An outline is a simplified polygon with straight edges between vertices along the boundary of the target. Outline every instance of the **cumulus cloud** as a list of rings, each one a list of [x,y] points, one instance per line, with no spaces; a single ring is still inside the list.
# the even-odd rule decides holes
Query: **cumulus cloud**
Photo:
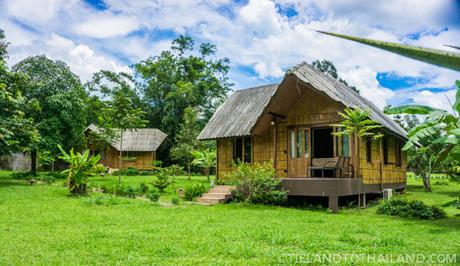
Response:
[[[136,19],[129,17],[122,16],[116,15],[103,15],[99,14],[79,24],[74,27],[74,31],[78,34],[98,38],[107,38],[112,37],[123,36],[139,28],[139,24]]]
[[[366,37],[443,49],[447,49],[444,44],[460,44],[458,8],[441,0],[433,0],[422,4],[414,0],[365,1],[353,0],[336,1],[326,0],[307,0],[303,1],[287,0],[252,0],[236,3],[226,0],[213,1],[191,0],[147,1],[105,0],[106,10],[97,10],[79,1],[45,0],[38,5],[22,0],[3,2],[4,8],[0,11],[0,21],[11,34],[11,58],[18,58],[35,53],[44,53],[63,60],[85,78],[100,68],[123,69],[123,65],[137,62],[168,48],[174,35],[187,33],[199,41],[210,41],[218,46],[218,57],[229,57],[232,63],[230,76],[239,88],[281,78],[286,69],[302,61],[310,62],[316,59],[328,59],[334,62],[341,76],[359,89],[362,95],[382,107],[389,103],[402,102],[420,102],[431,97],[442,99],[442,95],[426,88],[444,88],[448,92],[455,79],[460,79],[458,72],[444,69],[352,42],[316,33],[317,29],[339,32]],[[376,75],[382,72],[390,72],[396,75],[420,78],[429,81],[422,84],[416,84],[406,90],[395,92],[379,85]],[[13,19],[24,21],[35,27],[36,32],[25,30],[16,24]],[[167,36],[157,36],[158,32],[174,33]],[[289,16],[282,10],[294,10]]]

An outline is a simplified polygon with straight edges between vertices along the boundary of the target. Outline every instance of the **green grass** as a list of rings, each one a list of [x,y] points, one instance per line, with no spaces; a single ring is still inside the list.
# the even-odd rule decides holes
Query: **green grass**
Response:
[[[171,265],[196,264],[228,265],[255,264],[262,265],[288,262],[288,254],[338,253],[397,254],[425,254],[442,253],[457,254],[457,261],[460,260],[460,217],[455,217],[460,211],[452,207],[446,207],[450,218],[434,221],[409,220],[375,214],[375,205],[363,210],[349,209],[341,210],[338,214],[285,207],[258,206],[242,204],[229,204],[213,206],[182,204],[178,206],[154,204],[142,200],[122,198],[96,193],[86,197],[70,197],[61,180],[52,185],[41,185],[31,186],[22,181],[1,178],[0,185],[0,265],[9,264],[65,264],[167,264]],[[410,178],[407,197],[419,199],[431,204],[444,204],[458,197],[460,185],[443,179],[433,181],[434,193],[424,193],[419,179]],[[123,182],[134,186],[143,181],[150,182],[153,177],[123,177]],[[195,177],[189,182],[185,176],[177,180],[176,189],[190,182],[206,182],[205,177]],[[117,177],[104,177],[93,180],[93,184],[116,182]],[[170,188],[160,199],[166,201],[176,193]],[[0,176],[8,176],[3,171]]]

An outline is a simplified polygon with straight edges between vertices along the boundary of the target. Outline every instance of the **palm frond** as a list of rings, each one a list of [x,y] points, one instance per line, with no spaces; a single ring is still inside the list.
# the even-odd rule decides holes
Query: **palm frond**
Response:
[[[424,62],[453,70],[460,71],[460,54],[441,50],[422,47],[407,45],[396,43],[357,37],[341,34],[328,32],[324,31],[317,31],[317,32],[328,35],[350,40],[361,43],[378,48],[401,55],[407,57]]]

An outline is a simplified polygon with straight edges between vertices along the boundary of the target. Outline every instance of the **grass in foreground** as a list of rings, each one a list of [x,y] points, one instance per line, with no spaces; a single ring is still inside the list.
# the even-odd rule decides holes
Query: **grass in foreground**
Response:
[[[257,206],[241,204],[230,204],[214,206],[185,205],[166,207],[139,200],[113,197],[94,193],[87,197],[72,198],[62,184],[29,186],[24,181],[4,180],[0,182],[0,264],[168,264],[172,265],[185,264],[268,264],[289,263],[289,254],[337,253],[382,254],[425,254],[442,253],[457,254],[457,262],[460,258],[460,218],[453,216],[460,211],[448,206],[449,218],[436,221],[410,220],[377,215],[374,206],[361,211],[354,209],[343,210],[338,214],[329,214],[324,211],[313,211],[283,207]],[[441,179],[449,185],[433,182],[434,193],[424,193],[420,181],[410,178],[408,196],[431,203],[441,204],[454,200],[460,190],[460,185]],[[144,178],[148,179],[153,177],[124,177],[122,181],[134,185]],[[113,182],[117,177],[111,177],[94,182]],[[204,177],[196,177],[193,182],[206,182]],[[185,184],[190,181],[185,177],[178,179]],[[162,196],[167,198],[174,192],[170,191]]]

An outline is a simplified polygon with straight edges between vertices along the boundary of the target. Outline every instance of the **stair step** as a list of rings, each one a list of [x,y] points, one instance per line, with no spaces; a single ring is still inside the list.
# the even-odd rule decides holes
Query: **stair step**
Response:
[[[210,192],[203,194],[202,197],[213,198],[219,198],[226,199],[230,197],[232,195],[229,193],[219,193],[211,192],[210,190]]]
[[[225,199],[218,198],[202,197],[200,198],[198,198],[197,201],[203,203],[211,203],[216,204],[225,202]]]

